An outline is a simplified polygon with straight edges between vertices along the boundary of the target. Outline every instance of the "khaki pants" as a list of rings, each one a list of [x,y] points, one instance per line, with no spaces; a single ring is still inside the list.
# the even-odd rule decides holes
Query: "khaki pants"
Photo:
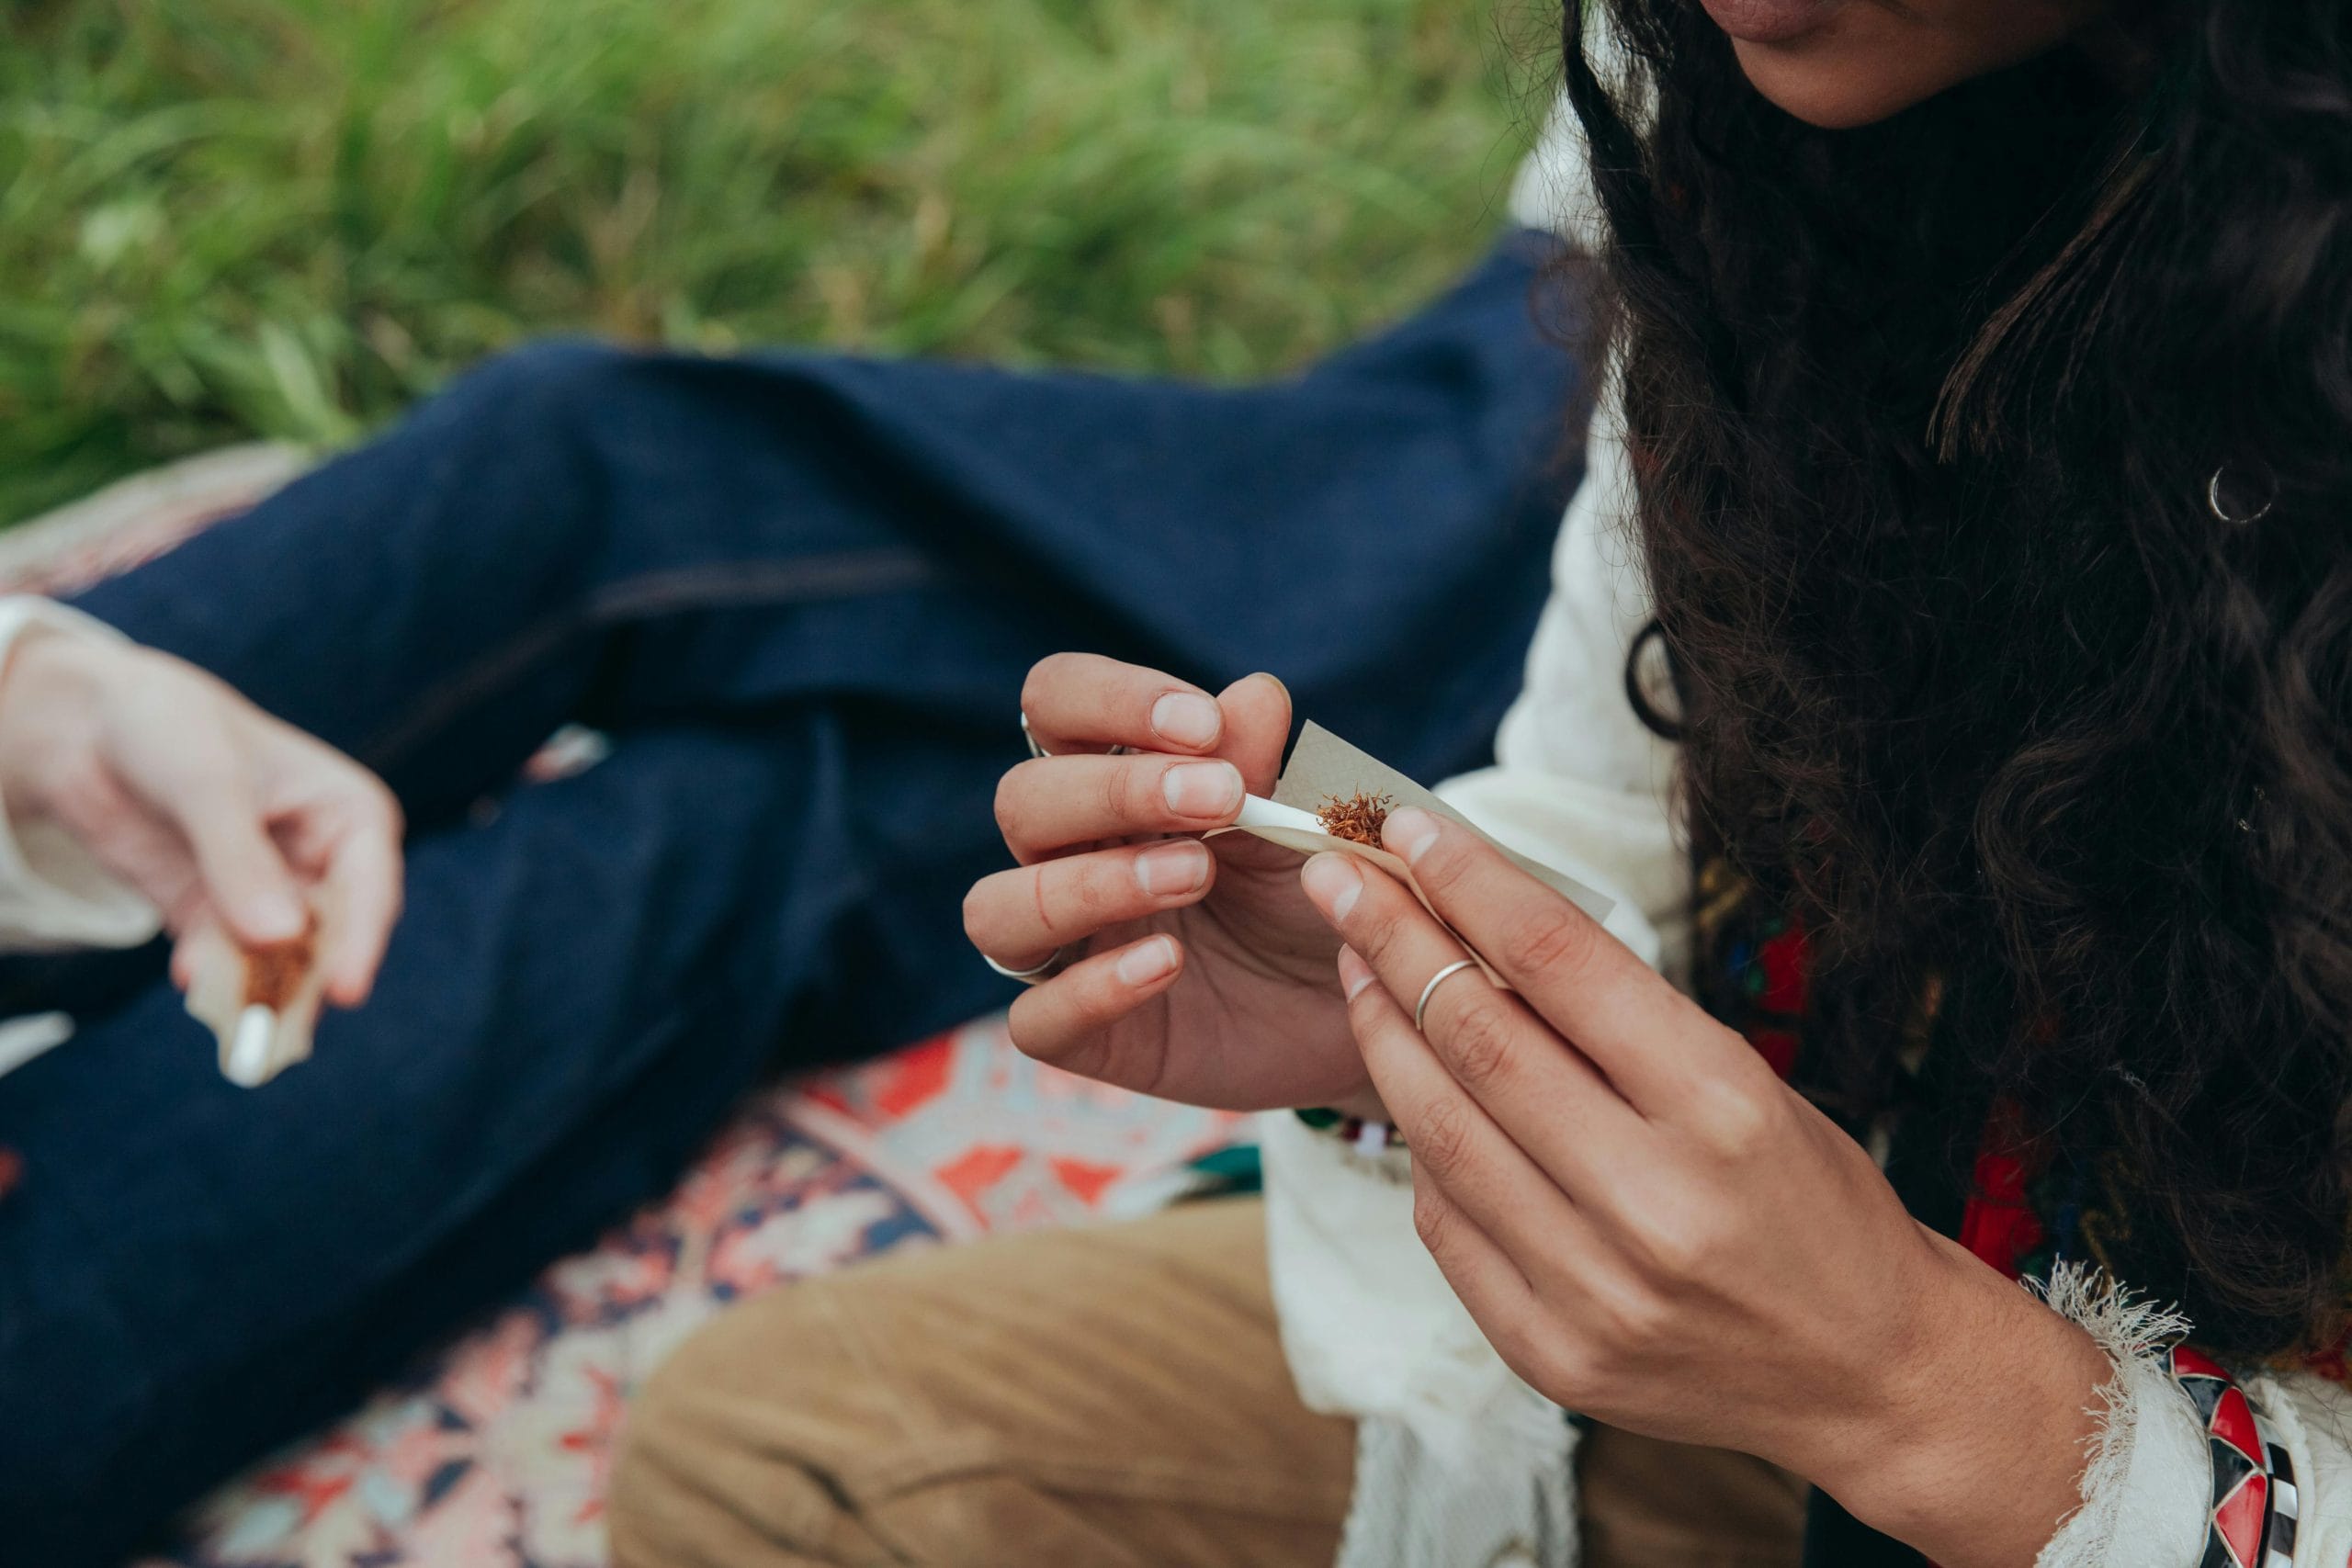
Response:
[[[630,1413],[611,1494],[616,1568],[1329,1568],[1349,1500],[1352,1427],[1300,1406],[1280,1352],[1266,1279],[1262,1208],[1231,1200],[1184,1206],[1138,1223],[910,1254],[779,1291],[733,1310],[692,1339],[650,1381]],[[1758,1460],[1600,1430],[1585,1442],[1581,1475],[1589,1568],[1793,1568],[1803,1486]]]

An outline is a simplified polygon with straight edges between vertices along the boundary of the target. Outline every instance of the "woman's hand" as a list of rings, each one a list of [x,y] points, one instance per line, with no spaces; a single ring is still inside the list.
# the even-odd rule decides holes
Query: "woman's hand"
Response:
[[[997,792],[997,819],[1018,866],[978,882],[965,900],[966,931],[978,949],[1011,968],[1028,968],[1066,949],[1076,961],[1014,1001],[1012,1037],[1025,1053],[1084,1075],[1169,1098],[1236,1109],[1352,1102],[1367,1084],[1329,969],[1337,943],[1298,889],[1295,855],[1238,832],[1204,843],[1196,835],[1235,820],[1245,791],[1269,792],[1277,773],[1291,719],[1288,692],[1271,675],[1250,675],[1216,696],[1158,671],[1091,655],[1057,654],[1032,670],[1022,700],[1033,737],[1049,755],[1010,770]]]
[[[310,922],[305,893],[311,885],[331,884],[342,904],[336,947],[322,955],[331,1000],[354,1007],[368,996],[401,902],[401,812],[389,791],[369,773],[330,747],[266,715],[224,683],[179,660],[131,644],[34,627],[21,635],[0,678],[0,796],[15,822],[54,821],[102,865],[155,906],[175,939],[217,923],[251,946],[300,937]]]
[[[2094,1392],[2109,1367],[2087,1336],[1907,1214],[1868,1154],[1770,1072],[1759,1056],[1576,908],[1457,826],[1410,809],[1387,819],[1385,842],[1408,863],[1437,910],[1509,980],[1516,995],[1465,969],[1436,988],[1419,1033],[1411,1011],[1430,976],[1464,955],[1462,945],[1395,880],[1335,853],[1307,863],[1303,885],[1349,945],[1338,957],[1352,1029],[1380,1093],[1413,1154],[1416,1219],[1428,1248],[1498,1352],[1529,1382],[1562,1404],[1639,1433],[1756,1452],[1819,1483],[1861,1518],[1952,1568],[2023,1568],[2075,1504]]]

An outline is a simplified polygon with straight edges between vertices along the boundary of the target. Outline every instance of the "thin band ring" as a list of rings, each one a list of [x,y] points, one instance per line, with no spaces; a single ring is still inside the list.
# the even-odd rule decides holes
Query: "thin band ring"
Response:
[[[1026,969],[1013,969],[983,952],[980,955],[990,969],[1001,976],[1033,986],[1049,978],[1066,964],[1070,950],[1067,947],[1057,949],[1038,964]]]
[[[1414,1027],[1417,1032],[1424,1032],[1424,1021],[1427,1009],[1435,991],[1445,979],[1462,971],[1476,967],[1476,960],[1465,958],[1445,965],[1434,974],[1423,987],[1416,1006],[1414,1017]]]

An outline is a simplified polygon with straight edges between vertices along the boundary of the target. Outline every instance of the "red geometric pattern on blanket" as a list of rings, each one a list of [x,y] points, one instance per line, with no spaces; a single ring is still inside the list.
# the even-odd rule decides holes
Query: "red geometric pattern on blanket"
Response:
[[[990,1018],[866,1065],[765,1094],[727,1127],[670,1196],[617,1225],[593,1250],[555,1263],[531,1289],[341,1423],[260,1465],[198,1509],[180,1546],[152,1568],[604,1568],[603,1499],[613,1438],[627,1394],[667,1350],[726,1303],[888,1250],[1151,1208],[1188,1160],[1244,1134],[1243,1119],[1131,1096],[1027,1060]]]

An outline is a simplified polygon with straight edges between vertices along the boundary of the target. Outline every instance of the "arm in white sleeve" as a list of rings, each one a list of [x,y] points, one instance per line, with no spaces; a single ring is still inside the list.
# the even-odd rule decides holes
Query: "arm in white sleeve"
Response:
[[[2186,1321],[2150,1303],[2136,1302],[2080,1266],[2062,1263],[2048,1281],[2032,1285],[2055,1310],[2086,1330],[2110,1360],[2114,1374],[2097,1393],[2098,1425],[2088,1443],[2078,1487],[2082,1502],[2036,1559],[2040,1568],[2200,1568],[2211,1469],[2196,1410],[2165,1367],[2165,1345],[2186,1330]]]
[[[0,801],[0,950],[20,951],[80,946],[130,948],[152,939],[161,928],[159,915],[144,898],[109,875],[80,844],[57,825],[39,819],[20,822]],[[91,617],[51,600],[28,595],[0,596],[0,672],[5,672],[17,648],[29,637],[58,636],[112,639],[121,635]],[[0,747],[12,743],[9,736],[0,732]]]
[[[2261,1373],[2239,1379],[2256,1429],[2247,1435],[2234,1420],[2218,1420],[2210,1437],[2205,1417],[2166,1366],[2166,1346],[2188,1327],[2178,1316],[2132,1302],[2080,1267],[2062,1264],[2043,1293],[2056,1310],[2086,1328],[2109,1357],[2116,1372],[2099,1393],[2098,1420],[2080,1484],[2081,1506],[2037,1558],[2037,1568],[2208,1568],[2239,1559],[2249,1568],[2335,1568],[2352,1559],[2352,1393],[2311,1373]],[[2218,1534],[2222,1552],[2209,1556],[2208,1541]],[[2248,1438],[2249,1455],[2233,1446]]]

